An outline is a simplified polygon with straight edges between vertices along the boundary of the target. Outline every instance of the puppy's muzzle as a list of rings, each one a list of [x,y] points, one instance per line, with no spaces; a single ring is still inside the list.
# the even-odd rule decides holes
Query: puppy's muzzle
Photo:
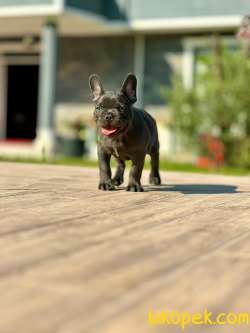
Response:
[[[109,113],[104,116],[105,121],[107,121],[108,122],[113,120],[113,114],[111,113]]]

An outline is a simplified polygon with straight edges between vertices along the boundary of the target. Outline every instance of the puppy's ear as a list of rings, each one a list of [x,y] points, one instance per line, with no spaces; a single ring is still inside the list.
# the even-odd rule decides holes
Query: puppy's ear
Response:
[[[96,101],[100,96],[104,94],[104,90],[100,79],[98,75],[96,74],[91,74],[89,78],[89,85],[94,97],[93,100],[94,101]]]
[[[137,84],[137,80],[135,75],[131,73],[129,73],[123,83],[121,88],[121,92],[129,99],[131,103],[135,103],[137,100],[136,92]]]

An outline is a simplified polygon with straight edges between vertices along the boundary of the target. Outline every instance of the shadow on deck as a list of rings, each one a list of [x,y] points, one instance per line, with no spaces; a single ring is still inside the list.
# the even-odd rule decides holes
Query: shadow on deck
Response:
[[[170,192],[180,192],[184,194],[214,194],[241,193],[237,191],[237,186],[232,185],[212,184],[180,184],[168,185],[164,184],[159,187],[145,186],[145,191],[149,191]]]

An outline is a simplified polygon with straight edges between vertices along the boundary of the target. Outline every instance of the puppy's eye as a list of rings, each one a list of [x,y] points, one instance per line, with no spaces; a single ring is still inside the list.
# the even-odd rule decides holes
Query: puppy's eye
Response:
[[[125,107],[121,105],[120,107],[119,105],[119,109],[121,112],[125,111]]]
[[[95,107],[96,111],[99,111],[103,108],[99,105],[98,105]]]

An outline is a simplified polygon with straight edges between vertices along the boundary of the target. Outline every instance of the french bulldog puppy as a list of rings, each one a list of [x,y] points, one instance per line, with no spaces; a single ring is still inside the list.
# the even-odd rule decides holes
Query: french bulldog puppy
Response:
[[[98,75],[94,74],[89,77],[90,87],[94,97],[93,101],[95,106],[94,117],[97,126],[98,142],[98,153],[100,177],[99,186],[99,190],[112,190],[123,183],[123,178],[125,167],[125,160],[132,160],[132,165],[129,176],[127,191],[142,192],[143,188],[140,181],[146,154],[149,154],[151,158],[151,170],[149,180],[150,184],[158,185],[162,184],[159,172],[159,142],[156,121],[145,111],[137,108],[133,106],[137,99],[136,94],[137,80],[134,74],[128,74],[122,85],[121,89],[117,92],[105,91]],[[111,175],[110,161],[112,155],[117,160],[117,168],[113,179]]]

